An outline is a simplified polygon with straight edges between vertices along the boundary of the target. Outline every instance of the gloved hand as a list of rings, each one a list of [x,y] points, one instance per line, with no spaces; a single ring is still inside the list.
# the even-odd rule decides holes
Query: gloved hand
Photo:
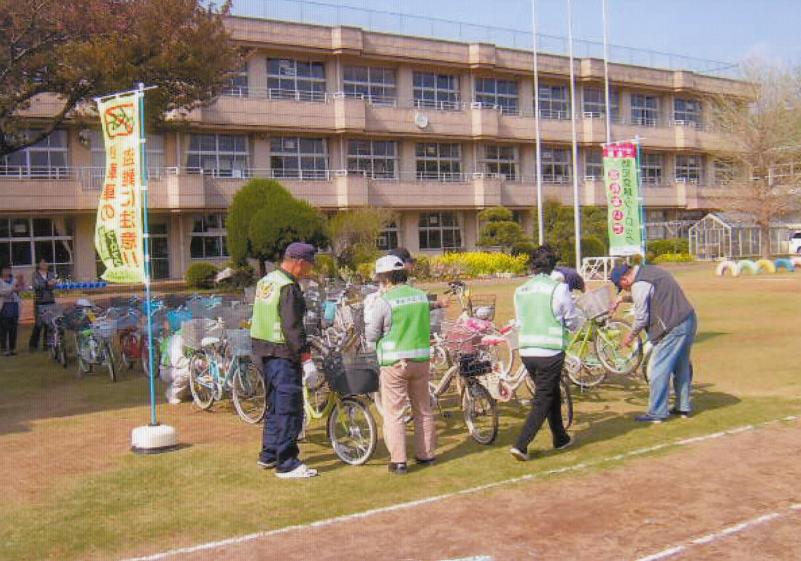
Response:
[[[321,386],[324,380],[324,376],[319,371],[313,361],[309,359],[302,363],[303,375],[303,383],[311,390],[315,390]]]

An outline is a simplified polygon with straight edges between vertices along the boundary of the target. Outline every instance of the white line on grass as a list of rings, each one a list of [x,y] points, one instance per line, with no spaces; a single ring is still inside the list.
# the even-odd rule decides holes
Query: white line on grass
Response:
[[[159,561],[178,555],[195,553],[248,542],[263,538],[284,534],[298,530],[308,530],[365,518],[380,514],[404,510],[441,501],[453,497],[472,494],[487,490],[549,476],[570,472],[580,471],[586,468],[645,454],[670,447],[682,446],[744,432],[782,421],[792,421],[798,419],[798,416],[787,416],[782,418],[763,422],[757,425],[747,425],[696,437],[678,440],[633,450],[625,453],[534,474],[530,474],[473,487],[453,492],[335,517],[304,524],[294,525],[272,530],[267,530],[221,540],[169,550],[149,555],[125,559],[121,561]]]
[[[801,504],[795,504],[782,511],[773,512],[765,514],[746,520],[712,533],[696,538],[690,540],[684,544],[672,546],[656,553],[640,558],[636,561],[657,561],[670,558],[695,546],[702,545],[706,545],[719,540],[744,531],[753,527],[793,514],[798,511],[801,511]]]

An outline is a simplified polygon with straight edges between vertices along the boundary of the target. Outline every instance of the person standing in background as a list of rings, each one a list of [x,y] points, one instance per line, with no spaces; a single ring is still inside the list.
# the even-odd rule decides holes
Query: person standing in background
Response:
[[[22,277],[15,279],[9,266],[3,266],[0,272],[0,352],[5,356],[11,356],[16,355],[17,330],[19,319],[21,302],[19,294],[22,288]]]
[[[58,281],[55,274],[49,270],[48,262],[44,259],[40,259],[38,266],[32,277],[32,285],[34,292],[34,325],[29,342],[29,349],[32,353],[39,349],[40,338],[43,342],[43,346],[46,344],[48,327],[41,322],[39,310],[40,306],[55,304],[54,290]]]

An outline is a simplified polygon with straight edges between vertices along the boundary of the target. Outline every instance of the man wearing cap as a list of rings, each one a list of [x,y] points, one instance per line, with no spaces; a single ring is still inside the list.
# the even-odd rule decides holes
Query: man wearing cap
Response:
[[[389,472],[395,474],[407,474],[407,460],[405,436],[406,426],[405,410],[407,403],[411,403],[414,422],[416,461],[418,465],[427,466],[434,462],[436,439],[434,419],[429,396],[430,320],[429,302],[425,293],[407,285],[408,274],[403,261],[396,256],[388,255],[377,260],[375,267],[377,280],[380,284],[380,292],[369,308],[365,307],[365,328],[367,342],[375,344],[381,371],[380,377],[382,406],[384,419],[383,426],[385,442],[390,453]]]
[[[650,388],[649,409],[647,413],[636,418],[639,422],[660,423],[671,414],[687,419],[691,411],[690,397],[692,376],[690,362],[690,355],[697,328],[696,313],[673,276],[660,267],[649,265],[631,266],[621,263],[612,270],[611,279],[619,291],[630,291],[635,311],[635,319],[631,333],[625,338],[624,343],[629,346],[635,341],[639,333],[644,329],[654,347],[648,367]],[[673,377],[675,396],[675,408],[668,410],[669,386],[671,373]],[[613,305],[613,311],[620,305],[622,298]]]
[[[552,436],[553,448],[560,450],[572,445],[573,439],[565,430],[561,410],[561,397],[560,383],[568,340],[568,331],[575,331],[579,325],[579,319],[567,284],[551,277],[558,257],[550,246],[544,244],[531,253],[531,265],[533,276],[515,291],[514,300],[516,319],[519,330],[519,355],[535,385],[532,407],[514,447],[509,450],[512,456],[521,461],[529,461],[528,447],[547,418]]]
[[[275,468],[276,476],[283,479],[316,477],[317,471],[308,467],[298,459],[297,439],[302,429],[303,419],[302,383],[316,384],[320,376],[312,360],[303,322],[305,303],[298,281],[309,275],[313,266],[316,249],[308,244],[295,242],[287,246],[281,266],[264,277],[257,283],[251,327],[254,357],[260,362],[267,394],[267,411],[264,422],[262,450],[257,464],[264,469]]]

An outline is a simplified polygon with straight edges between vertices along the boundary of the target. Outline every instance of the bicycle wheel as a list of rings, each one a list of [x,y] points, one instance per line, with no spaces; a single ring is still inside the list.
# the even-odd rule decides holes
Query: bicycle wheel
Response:
[[[242,420],[250,424],[255,424],[261,421],[266,413],[267,406],[266,399],[266,390],[263,377],[257,366],[251,360],[241,360],[232,382],[232,398],[236,411]]]
[[[64,335],[63,334],[59,336],[58,343],[56,349],[56,358],[63,368],[66,369],[68,365],[68,359],[66,347],[66,343],[64,339]]]
[[[337,400],[328,417],[327,428],[329,439],[336,455],[343,462],[350,465],[362,465],[368,461],[374,453],[377,441],[377,434],[376,423],[367,405],[357,398],[350,397]]]
[[[135,335],[131,334],[127,334],[120,338],[120,351],[122,364],[129,370],[133,368],[135,360],[136,359],[128,354],[138,344],[134,339]]]
[[[564,428],[568,428],[572,425],[574,416],[572,396],[569,386],[564,376],[560,380],[559,386],[560,388],[560,404]],[[527,376],[525,380],[528,389],[533,396],[535,392],[536,388],[531,376]]]
[[[627,323],[617,320],[609,320],[603,325],[598,327],[593,340],[596,355],[605,369],[611,374],[628,375],[638,367],[642,359],[642,348],[639,342],[630,347],[623,344],[623,340],[631,331],[631,326]]]
[[[564,371],[570,381],[574,384],[582,389],[586,389],[597,386],[605,380],[607,373],[606,369],[601,366],[599,361],[594,357],[585,357],[592,360],[583,361],[577,355],[566,355],[564,366]]]
[[[102,342],[101,345],[101,351],[103,354],[103,364],[106,368],[108,372],[111,382],[117,382],[117,372],[113,353],[110,342]]]
[[[207,410],[213,405],[215,394],[215,383],[210,368],[210,359],[204,352],[197,352],[190,357],[190,372],[189,381],[190,389],[195,405],[202,410]]]
[[[87,344],[86,337],[85,337],[75,332],[75,344],[77,359],[77,368],[76,375],[80,378],[92,371],[92,364],[85,360],[86,349],[84,348]]]
[[[477,382],[468,379],[463,394],[462,405],[464,418],[469,434],[478,444],[489,445],[495,440],[498,432],[498,415],[496,403],[484,386]]]
[[[508,338],[496,330],[494,330],[487,335],[497,340],[497,343],[487,346],[487,351],[493,366],[493,371],[503,376],[508,375],[512,368],[514,361],[514,351]]]

